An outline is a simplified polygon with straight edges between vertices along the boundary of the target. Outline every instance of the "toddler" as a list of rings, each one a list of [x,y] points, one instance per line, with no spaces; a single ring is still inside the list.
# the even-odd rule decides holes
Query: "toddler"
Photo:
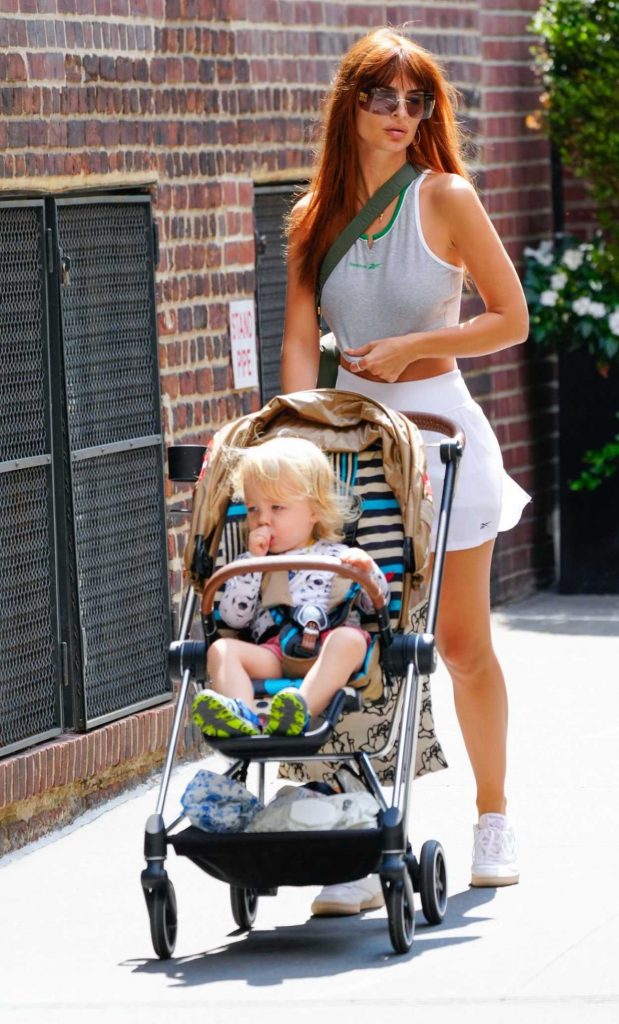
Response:
[[[266,722],[262,722],[256,711],[252,679],[283,679],[282,652],[274,618],[263,602],[263,576],[257,572],[233,577],[226,582],[219,608],[223,622],[235,629],[249,627],[253,643],[234,638],[220,638],[208,649],[207,664],[211,687],[198,694],[193,705],[193,719],[207,736],[225,737],[260,734],[293,736],[304,734],[313,716],[324,710],[335,694],[364,663],[371,636],[361,627],[357,606],[371,613],[372,601],[361,588],[341,625],[321,632],[319,654],[298,688],[286,687],[274,696]],[[369,554],[341,543],[343,523],[354,516],[348,500],[341,495],[330,462],[314,443],[300,438],[277,437],[240,452],[233,471],[233,490],[243,496],[247,509],[248,549],[240,558],[286,555],[330,556],[372,574],[387,597],[389,584]],[[288,573],[288,588],[293,607],[311,604],[326,613],[332,610],[330,595],[336,574],[327,571],[301,570]]]

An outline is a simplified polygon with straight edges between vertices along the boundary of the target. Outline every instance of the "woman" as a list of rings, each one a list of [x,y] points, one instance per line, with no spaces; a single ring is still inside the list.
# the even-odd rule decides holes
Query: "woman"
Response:
[[[282,357],[282,385],[285,392],[316,387],[320,341],[314,300],[318,270],[329,246],[372,194],[407,161],[422,173],[393,201],[340,261],[324,285],[320,310],[335,336],[342,357],[336,387],[368,395],[396,409],[434,412],[455,419],[464,429],[468,440],[455,497],[437,631],[437,647],[453,681],[456,710],[476,781],[479,822],[474,827],[472,886],[513,884],[519,880],[513,831],[507,821],[505,789],[507,721],[507,699],[504,678],[491,641],[489,589],[491,557],[497,532],[514,526],[529,496],[505,474],[497,441],[480,407],[472,400],[457,367],[457,358],[486,355],[527,340],[528,312],[518,276],[472,186],[461,159],[454,113],[455,94],[434,59],[416,44],[390,29],[379,29],[354,44],[341,62],[326,112],[323,145],[309,192],[296,204],[290,219],[288,288]],[[365,880],[342,887],[327,887],[314,903],[314,912],[354,912],[378,901]],[[459,320],[463,275],[474,281],[485,311],[460,324]],[[443,474],[436,446],[428,449],[430,475],[438,504]]]

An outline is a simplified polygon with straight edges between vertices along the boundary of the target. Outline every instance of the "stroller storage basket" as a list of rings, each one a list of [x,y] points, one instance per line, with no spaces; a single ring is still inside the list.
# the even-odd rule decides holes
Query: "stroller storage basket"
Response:
[[[316,831],[312,832],[246,833],[225,834],[205,832],[192,826],[175,835],[169,836],[176,853],[186,856],[213,877],[234,886],[255,889],[274,889],[281,886],[296,886],[333,884],[358,878],[377,871],[382,854],[382,834],[380,829]]]

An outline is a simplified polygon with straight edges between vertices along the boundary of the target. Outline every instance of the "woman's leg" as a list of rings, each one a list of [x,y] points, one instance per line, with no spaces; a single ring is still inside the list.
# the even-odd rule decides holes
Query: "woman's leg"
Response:
[[[490,812],[505,814],[506,803],[505,788],[508,705],[504,677],[492,645],[490,619],[490,569],[494,540],[474,548],[449,552],[446,556],[437,627],[437,647],[453,681],[456,712],[477,785],[477,807],[480,815]]]

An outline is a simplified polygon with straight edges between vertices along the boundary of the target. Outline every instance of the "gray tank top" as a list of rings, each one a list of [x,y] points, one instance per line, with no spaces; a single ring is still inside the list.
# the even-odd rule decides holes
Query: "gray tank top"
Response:
[[[321,298],[322,315],[336,338],[339,349],[358,347],[377,339],[453,326],[459,322],[463,272],[437,256],[430,250],[423,235],[419,212],[419,192],[422,181],[430,171],[426,171],[401,193],[394,215],[384,230],[374,235],[372,248],[368,247],[367,234],[358,239],[334,269],[324,286]]]

